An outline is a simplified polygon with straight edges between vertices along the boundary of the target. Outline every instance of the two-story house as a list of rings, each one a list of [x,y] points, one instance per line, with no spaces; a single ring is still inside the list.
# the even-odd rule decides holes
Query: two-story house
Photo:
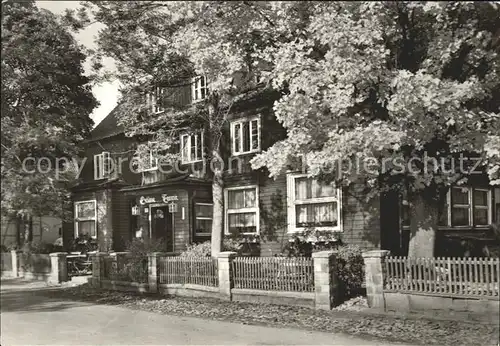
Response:
[[[291,235],[299,233],[310,227],[340,235],[344,243],[360,245],[364,249],[388,249],[396,253],[402,253],[408,240],[406,236],[407,217],[405,208],[398,208],[399,198],[393,194],[365,201],[366,187],[358,185],[343,189],[308,178],[303,172],[289,172],[275,179],[269,178],[266,170],[252,170],[249,161],[253,156],[286,136],[286,132],[273,115],[272,108],[276,95],[271,92],[262,92],[257,85],[232,106],[223,132],[222,153],[224,164],[224,203],[223,230],[225,234],[261,235],[271,227],[268,215],[277,199],[281,201],[284,226],[276,230],[276,240],[260,242],[260,254],[269,256],[280,252],[283,244]],[[148,164],[139,171],[135,171],[131,165],[138,139],[125,136],[123,128],[118,125],[120,104],[94,130],[85,142],[87,156],[80,182],[73,190],[74,223],[64,230],[65,241],[84,233],[96,238],[101,250],[123,250],[126,242],[136,237],[147,237],[166,241],[166,251],[181,252],[189,243],[210,240],[212,222],[212,181],[206,171],[211,166],[204,159],[206,137],[204,132],[179,131],[180,165],[175,169],[163,169],[154,150],[150,151]],[[459,229],[468,231],[485,230],[500,217],[500,189],[478,188],[452,189],[445,207],[447,231]],[[207,96],[206,79],[199,77],[176,94],[180,103],[196,102]],[[152,97],[151,112],[158,113],[165,111]],[[109,158],[114,163],[113,171],[109,173]]]

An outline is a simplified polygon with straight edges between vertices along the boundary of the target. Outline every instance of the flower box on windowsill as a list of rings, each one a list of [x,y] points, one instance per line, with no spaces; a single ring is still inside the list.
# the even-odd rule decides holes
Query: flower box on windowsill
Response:
[[[313,222],[315,223],[309,222],[297,223],[297,227],[300,228],[306,228],[325,227],[336,227],[337,225],[337,223],[335,222],[329,221],[327,222]]]

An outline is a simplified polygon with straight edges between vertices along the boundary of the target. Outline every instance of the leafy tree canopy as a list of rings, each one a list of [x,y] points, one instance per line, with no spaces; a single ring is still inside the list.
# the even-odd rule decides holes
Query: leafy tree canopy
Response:
[[[75,177],[75,165],[65,164],[66,172],[58,175],[55,169],[58,159],[66,158],[70,160],[80,152],[77,145],[88,135],[93,123],[89,116],[97,102],[91,91],[90,80],[84,75],[83,64],[86,57],[71,34],[60,21],[57,16],[48,11],[37,8],[33,2],[2,2],[2,46],[1,67],[2,71],[1,102],[1,141],[2,213],[13,213],[29,215],[45,215],[49,214],[62,215],[64,204],[68,202],[68,193],[63,182]],[[64,164],[59,159],[60,169]]]

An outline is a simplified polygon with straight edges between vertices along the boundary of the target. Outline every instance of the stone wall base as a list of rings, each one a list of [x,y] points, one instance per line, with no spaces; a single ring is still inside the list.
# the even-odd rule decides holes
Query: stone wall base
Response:
[[[143,293],[148,293],[148,288],[149,288],[147,283],[137,283],[124,281],[104,280],[100,280],[100,287],[104,289],[120,291],[124,292]]]
[[[408,313],[425,313],[423,314],[444,317],[458,317],[478,321],[498,323],[500,316],[500,302],[496,299],[481,299],[435,296],[393,292],[384,292],[385,304],[385,310],[389,312]]]
[[[255,303],[273,304],[278,305],[299,306],[313,308],[315,307],[315,294],[312,292],[293,292],[271,291],[244,289],[232,289],[231,292],[233,301],[237,301]]]
[[[159,293],[165,295],[186,297],[205,298],[221,298],[218,287],[212,287],[196,285],[192,285],[172,284],[159,284],[158,289]]]

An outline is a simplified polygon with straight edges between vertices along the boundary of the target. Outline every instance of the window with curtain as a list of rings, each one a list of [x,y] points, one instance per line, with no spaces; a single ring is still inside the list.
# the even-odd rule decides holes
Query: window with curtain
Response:
[[[226,205],[226,233],[233,234],[253,234],[258,233],[259,212],[258,205],[257,187],[245,187],[243,188],[228,188],[225,193]]]
[[[310,227],[314,227],[319,229],[340,230],[340,219],[341,211],[339,191],[333,184],[326,184],[314,179],[303,176],[295,176],[291,175],[288,180],[289,186],[289,195],[292,195],[289,199],[289,223],[292,230],[298,230]]]
[[[90,236],[94,238],[97,236],[96,229],[96,200],[91,200],[89,201],[85,201],[75,202],[75,237],[81,236],[85,234]]]
[[[195,203],[195,207],[194,211],[195,217],[195,235],[201,235],[205,236],[211,234],[212,227],[213,211],[213,204],[209,203]]]

